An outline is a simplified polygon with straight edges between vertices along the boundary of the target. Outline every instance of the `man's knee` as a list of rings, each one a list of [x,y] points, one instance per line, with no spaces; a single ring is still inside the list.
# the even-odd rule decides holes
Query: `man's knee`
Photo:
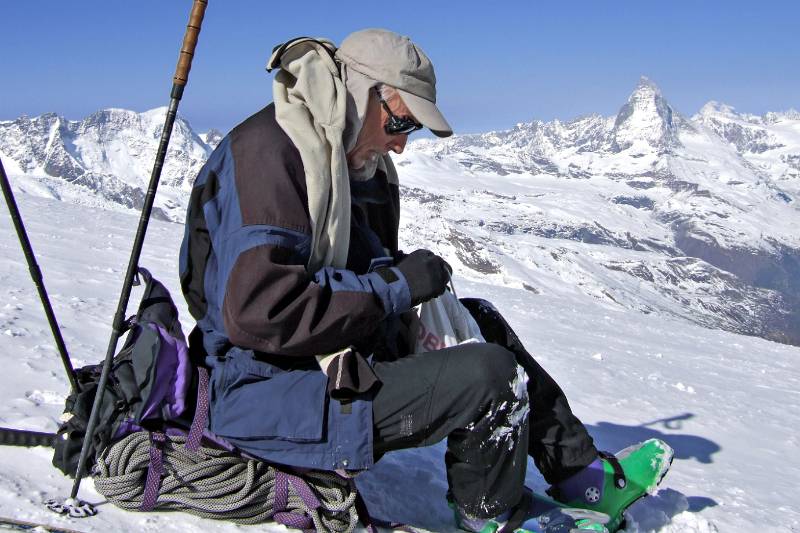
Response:
[[[470,381],[470,386],[484,389],[491,394],[508,389],[516,374],[517,365],[514,354],[500,345],[488,343],[468,345],[471,349],[465,352],[464,357],[450,363],[459,365],[466,380]]]

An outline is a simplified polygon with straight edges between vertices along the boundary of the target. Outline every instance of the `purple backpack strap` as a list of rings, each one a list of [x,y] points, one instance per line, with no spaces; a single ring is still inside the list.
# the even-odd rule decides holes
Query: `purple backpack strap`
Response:
[[[197,401],[195,413],[185,445],[186,449],[195,452],[199,450],[202,441],[203,433],[206,427],[208,419],[209,403],[208,399],[209,377],[207,369],[199,365],[198,370],[198,386]]]
[[[150,437],[151,445],[149,449],[149,461],[143,496],[143,501],[139,508],[140,511],[150,511],[154,509],[160,490],[163,472],[163,458],[162,454],[163,446],[166,440],[166,435],[161,432],[151,432]]]

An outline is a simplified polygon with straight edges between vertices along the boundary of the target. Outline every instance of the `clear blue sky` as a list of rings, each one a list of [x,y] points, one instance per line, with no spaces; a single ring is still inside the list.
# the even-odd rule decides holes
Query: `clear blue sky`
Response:
[[[210,0],[200,42],[181,111],[199,132],[215,126],[224,132],[271,100],[271,77],[262,69],[274,44],[299,35],[326,36],[337,42],[356,29],[381,26],[410,36],[431,56],[439,77],[439,104],[458,133],[507,128],[531,119],[567,119],[593,112],[613,115],[624,102],[642,74],[657,82],[667,99],[682,113],[690,116],[711,98],[751,113],[800,107],[800,1],[587,1],[541,2],[532,0],[503,2],[441,1],[300,1]],[[75,120],[103,107],[122,107],[141,111],[166,104],[178,51],[191,5],[191,0],[73,1],[11,0],[0,2],[0,120],[53,111]]]

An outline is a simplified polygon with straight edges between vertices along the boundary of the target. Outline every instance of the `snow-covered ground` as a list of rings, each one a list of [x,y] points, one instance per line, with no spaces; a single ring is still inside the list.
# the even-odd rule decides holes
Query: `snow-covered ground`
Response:
[[[635,504],[627,532],[800,531],[800,510],[796,503],[800,458],[800,348],[701,327],[665,314],[643,314],[568,288],[575,281],[542,274],[535,292],[490,276],[482,282],[473,269],[467,277],[455,277],[460,296],[482,296],[494,302],[510,321],[528,347],[564,388],[576,412],[586,423],[601,448],[613,451],[651,436],[665,439],[676,451],[675,464],[656,495]],[[99,361],[103,356],[136,223],[134,216],[17,193],[20,207],[75,366]],[[68,385],[9,217],[0,212],[0,425],[7,427],[55,431]],[[103,504],[97,517],[70,521],[44,510],[42,500],[68,494],[72,483],[50,465],[51,450],[2,447],[0,451],[0,515],[96,532],[285,531],[283,526],[246,527],[207,521],[186,514],[130,513]],[[455,532],[445,498],[442,446],[390,454],[359,480],[374,515],[441,532]],[[141,261],[176,295],[187,330],[191,325],[177,283],[177,252],[182,233],[181,225],[152,221]],[[401,239],[407,246],[414,243],[424,202],[405,215]],[[544,482],[531,463],[527,483],[542,490]],[[81,495],[92,503],[102,501],[87,480]],[[439,243],[457,270],[467,271],[443,244]],[[511,261],[502,254],[493,258],[505,265]]]

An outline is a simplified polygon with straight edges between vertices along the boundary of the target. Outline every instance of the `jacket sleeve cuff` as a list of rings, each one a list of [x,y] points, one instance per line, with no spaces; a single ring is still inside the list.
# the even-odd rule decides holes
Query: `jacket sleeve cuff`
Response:
[[[374,291],[381,301],[387,315],[397,315],[403,313],[411,308],[411,297],[409,285],[405,277],[399,269],[395,267],[389,267],[384,270],[389,271],[382,274],[378,272],[372,272],[367,275],[370,279]]]

